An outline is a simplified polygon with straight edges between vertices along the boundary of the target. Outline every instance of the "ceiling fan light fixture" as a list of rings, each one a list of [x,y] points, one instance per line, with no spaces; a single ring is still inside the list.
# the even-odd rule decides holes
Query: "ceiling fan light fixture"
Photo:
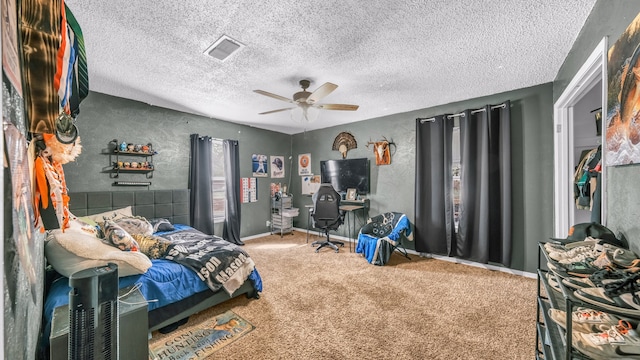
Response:
[[[234,39],[226,35],[223,35],[204,51],[204,53],[214,58],[223,62],[228,59],[231,55],[245,46],[245,45]]]
[[[293,121],[301,123],[311,123],[317,120],[321,109],[301,103],[298,107],[291,109],[291,117]]]

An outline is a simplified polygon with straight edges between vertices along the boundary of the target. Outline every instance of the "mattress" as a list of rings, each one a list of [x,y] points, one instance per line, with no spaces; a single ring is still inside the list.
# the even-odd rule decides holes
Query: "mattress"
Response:
[[[166,316],[188,309],[192,302],[209,296],[213,293],[195,272],[177,263],[167,260],[158,259],[152,261],[152,266],[145,274],[123,277],[119,278],[119,287],[123,288],[132,285],[138,286],[145,299],[149,301],[148,306],[150,327],[163,321]],[[47,344],[51,326],[51,321],[56,307],[68,304],[70,288],[66,277],[58,277],[51,285],[44,303],[44,323],[43,341]],[[254,269],[248,280],[252,282],[254,289],[262,292],[262,282],[258,272]],[[173,306],[168,315],[166,311],[153,311],[171,304],[179,304],[182,300],[181,306]],[[191,298],[195,297],[192,301],[182,301]],[[160,317],[153,317],[155,312]]]

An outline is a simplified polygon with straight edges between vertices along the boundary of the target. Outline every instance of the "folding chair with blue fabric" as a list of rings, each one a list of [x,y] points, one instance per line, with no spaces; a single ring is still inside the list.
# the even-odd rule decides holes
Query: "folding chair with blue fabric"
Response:
[[[410,221],[405,214],[396,212],[389,212],[370,218],[367,223],[360,230],[358,236],[358,242],[356,246],[356,253],[362,253],[369,263],[376,265],[385,265],[389,260],[392,253],[397,250],[408,259],[411,260],[405,248],[402,244],[403,238],[410,241],[414,240]]]

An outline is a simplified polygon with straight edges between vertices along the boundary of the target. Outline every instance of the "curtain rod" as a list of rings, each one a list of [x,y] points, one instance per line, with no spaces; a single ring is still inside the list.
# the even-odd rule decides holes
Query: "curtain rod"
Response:
[[[506,106],[506,104],[504,102],[503,104],[495,105],[496,106],[491,106],[491,110],[493,110],[499,108],[505,108]],[[486,110],[486,108],[481,108],[479,109],[473,110],[472,109],[471,114],[473,114],[481,112],[485,112]]]
[[[422,123],[427,122],[431,122],[435,121],[436,117],[432,117],[430,118],[416,118],[416,121],[420,121]],[[456,117],[464,117],[465,113],[463,112],[447,116],[447,119],[452,119]],[[491,106],[491,110],[493,110],[499,108],[505,108],[507,104],[503,103],[502,104]],[[473,110],[472,109],[471,114],[473,114],[486,111],[485,107],[480,109]]]
[[[446,116],[448,117],[446,118],[450,120],[456,117],[464,117],[466,116],[464,112],[459,113]]]

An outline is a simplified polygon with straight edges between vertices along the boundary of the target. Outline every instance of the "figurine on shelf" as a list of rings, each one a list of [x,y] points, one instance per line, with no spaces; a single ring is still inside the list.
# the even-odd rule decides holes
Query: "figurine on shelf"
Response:
[[[134,151],[136,152],[140,152],[142,147],[142,145],[138,144],[137,143],[134,147]]]
[[[131,162],[131,167],[135,169],[136,168],[138,168],[138,162],[137,162],[133,161],[135,162]]]
[[[150,146],[148,145],[142,145],[141,150],[145,153],[149,153],[150,151]]]
[[[131,164],[130,162],[124,162],[123,165],[124,168],[130,168]]]
[[[132,144],[128,144],[127,147],[127,151],[132,152],[134,151],[134,144],[130,143]]]
[[[127,143],[123,141],[119,146],[119,150],[122,151],[126,151],[127,147]]]

